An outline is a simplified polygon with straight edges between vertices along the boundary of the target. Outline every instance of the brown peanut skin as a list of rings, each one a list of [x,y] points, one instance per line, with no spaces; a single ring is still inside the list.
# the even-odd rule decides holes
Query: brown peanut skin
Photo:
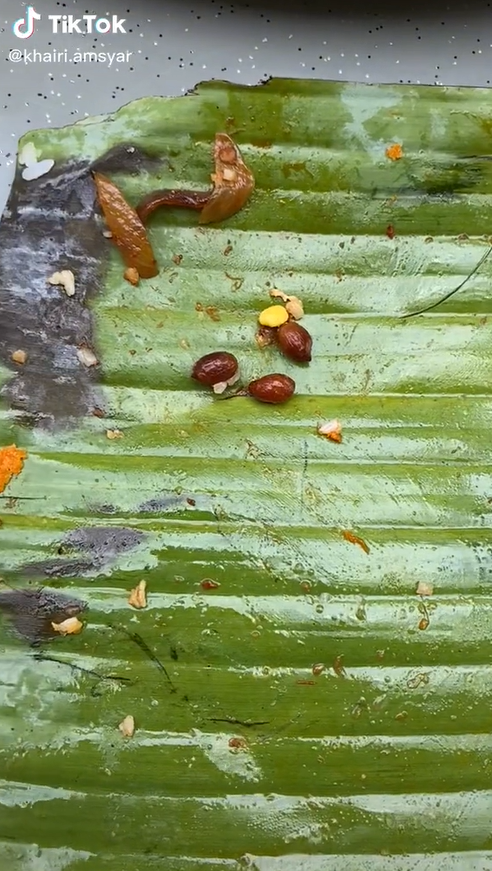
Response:
[[[298,362],[305,363],[312,361],[312,338],[306,329],[300,325],[292,321],[288,321],[279,327],[277,333],[277,342],[284,355]]]
[[[290,377],[283,374],[276,373],[264,376],[252,382],[248,385],[248,394],[259,401],[272,404],[279,404],[285,402],[291,398],[295,391],[295,382]]]
[[[207,386],[213,386],[221,382],[227,381],[235,375],[238,369],[238,362],[234,355],[224,351],[210,353],[200,358],[194,365],[192,371],[192,378]]]

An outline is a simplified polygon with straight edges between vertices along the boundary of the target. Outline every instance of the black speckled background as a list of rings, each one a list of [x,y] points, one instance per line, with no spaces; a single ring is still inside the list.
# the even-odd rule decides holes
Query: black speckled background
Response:
[[[25,3],[2,0],[0,15],[0,201],[3,206],[12,177],[17,139],[26,129],[67,124],[85,116],[109,112],[137,97],[152,94],[173,95],[185,92],[197,82],[214,77],[252,85],[267,76],[313,77],[339,80],[489,86],[492,80],[492,43],[491,4],[483,0],[459,4],[397,3],[386,1],[371,4],[335,2],[320,0],[271,0],[227,3],[216,0],[137,0],[98,9],[98,15],[115,12],[126,19],[126,36],[52,35],[50,22],[42,18],[33,37],[23,42],[12,35],[12,22],[22,16]],[[84,0],[39,0],[35,7],[42,15],[93,13]],[[128,62],[70,62],[77,51],[130,52]],[[59,52],[53,59],[9,59],[10,53]]]

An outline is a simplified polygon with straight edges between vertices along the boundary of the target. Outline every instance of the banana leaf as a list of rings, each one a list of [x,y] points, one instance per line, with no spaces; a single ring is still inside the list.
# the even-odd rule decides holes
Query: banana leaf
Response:
[[[66,128],[30,131],[18,145],[32,144],[55,167],[37,180],[24,181],[20,163],[0,227],[1,381],[0,444],[26,450],[25,466],[0,493],[0,592],[0,867],[15,871],[192,871],[367,871],[485,871],[492,868],[490,761],[491,750],[492,484],[490,472],[492,259],[484,262],[458,294],[422,317],[400,317],[433,303],[467,278],[487,250],[492,187],[490,90],[353,84],[277,79],[253,88],[208,81],[181,98],[141,98],[110,116],[87,119]],[[223,224],[203,228],[192,211],[163,209],[151,218],[148,231],[161,271],[135,288],[124,280],[120,254],[103,233],[90,172],[95,166],[112,178],[132,205],[153,188],[209,187],[212,143],[218,130],[233,136],[257,182],[248,206]],[[242,396],[223,403],[189,378],[194,360],[215,349],[236,354],[244,382],[269,372],[284,372],[296,380],[296,396],[286,405],[268,406]],[[313,343],[313,363],[302,367],[255,341],[258,313],[269,304],[272,287],[302,298]],[[82,632],[42,642],[33,602],[47,616],[60,595],[85,606]],[[57,269],[73,269],[77,292],[71,298],[45,280]],[[319,436],[318,423],[334,418],[342,423],[341,444]],[[135,611],[127,597],[142,579],[147,582],[148,607]],[[82,341],[94,348],[99,365],[86,368],[76,355]],[[133,716],[134,736],[123,736],[118,724]],[[18,348],[28,355],[23,366],[11,361]]]

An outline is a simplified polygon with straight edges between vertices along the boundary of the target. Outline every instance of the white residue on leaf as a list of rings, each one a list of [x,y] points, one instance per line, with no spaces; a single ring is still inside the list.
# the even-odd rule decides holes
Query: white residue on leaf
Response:
[[[341,864],[333,864],[330,857],[323,855],[309,855],[292,853],[287,856],[282,856],[279,864],[276,857],[272,858],[268,856],[257,856],[249,853],[243,855],[242,860],[245,864],[244,867],[253,871],[335,871],[339,871]],[[391,867],[386,864],[379,864],[379,871],[387,871]],[[363,867],[362,865],[356,866],[351,866],[359,871]],[[335,855],[335,863],[339,861]]]
[[[262,771],[257,764],[249,747],[235,753],[228,743],[235,733],[225,733],[205,734],[196,730],[193,734],[197,744],[210,762],[225,774],[239,777],[245,780],[256,782],[263,777]]]
[[[22,846],[21,856],[22,868],[26,871],[67,871],[80,863],[87,861],[91,858],[96,858],[96,854],[87,851],[77,850],[67,847],[54,848],[50,847],[40,847],[37,845],[32,845]],[[14,868],[16,863],[12,864],[8,863],[8,868]]]
[[[19,153],[18,157],[18,161],[20,165],[25,166],[31,166],[37,163],[38,155],[39,154],[33,142],[32,141],[25,144]]]
[[[22,178],[27,181],[35,180],[48,173],[53,167],[55,163],[53,159],[43,159],[45,160],[26,166],[22,172]]]
[[[340,100],[348,116],[342,126],[343,133],[348,139],[354,141],[365,150],[367,158],[367,164],[370,165],[370,157],[377,163],[381,158],[381,146],[380,141],[373,137],[370,131],[370,125],[376,115],[375,109],[370,100],[361,100],[360,93],[357,89],[347,89],[340,94]],[[378,95],[378,113],[387,110],[388,114],[398,106],[401,97],[395,88],[388,88],[385,94]]]
[[[10,808],[32,806],[41,802],[66,801],[72,800],[76,797],[82,799],[84,798],[84,794],[67,789],[34,784],[27,784],[9,781],[7,787],[0,789],[0,805]]]
[[[329,823],[314,823],[310,824],[294,828],[284,839],[287,844],[295,841],[304,840],[314,846],[318,846],[322,844],[329,835]]]

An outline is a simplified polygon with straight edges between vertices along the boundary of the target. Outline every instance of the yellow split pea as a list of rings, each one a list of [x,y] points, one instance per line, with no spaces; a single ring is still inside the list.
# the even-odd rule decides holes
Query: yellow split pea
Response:
[[[278,327],[287,322],[289,315],[283,305],[273,305],[263,310],[259,316],[259,323],[263,326],[274,328]]]

